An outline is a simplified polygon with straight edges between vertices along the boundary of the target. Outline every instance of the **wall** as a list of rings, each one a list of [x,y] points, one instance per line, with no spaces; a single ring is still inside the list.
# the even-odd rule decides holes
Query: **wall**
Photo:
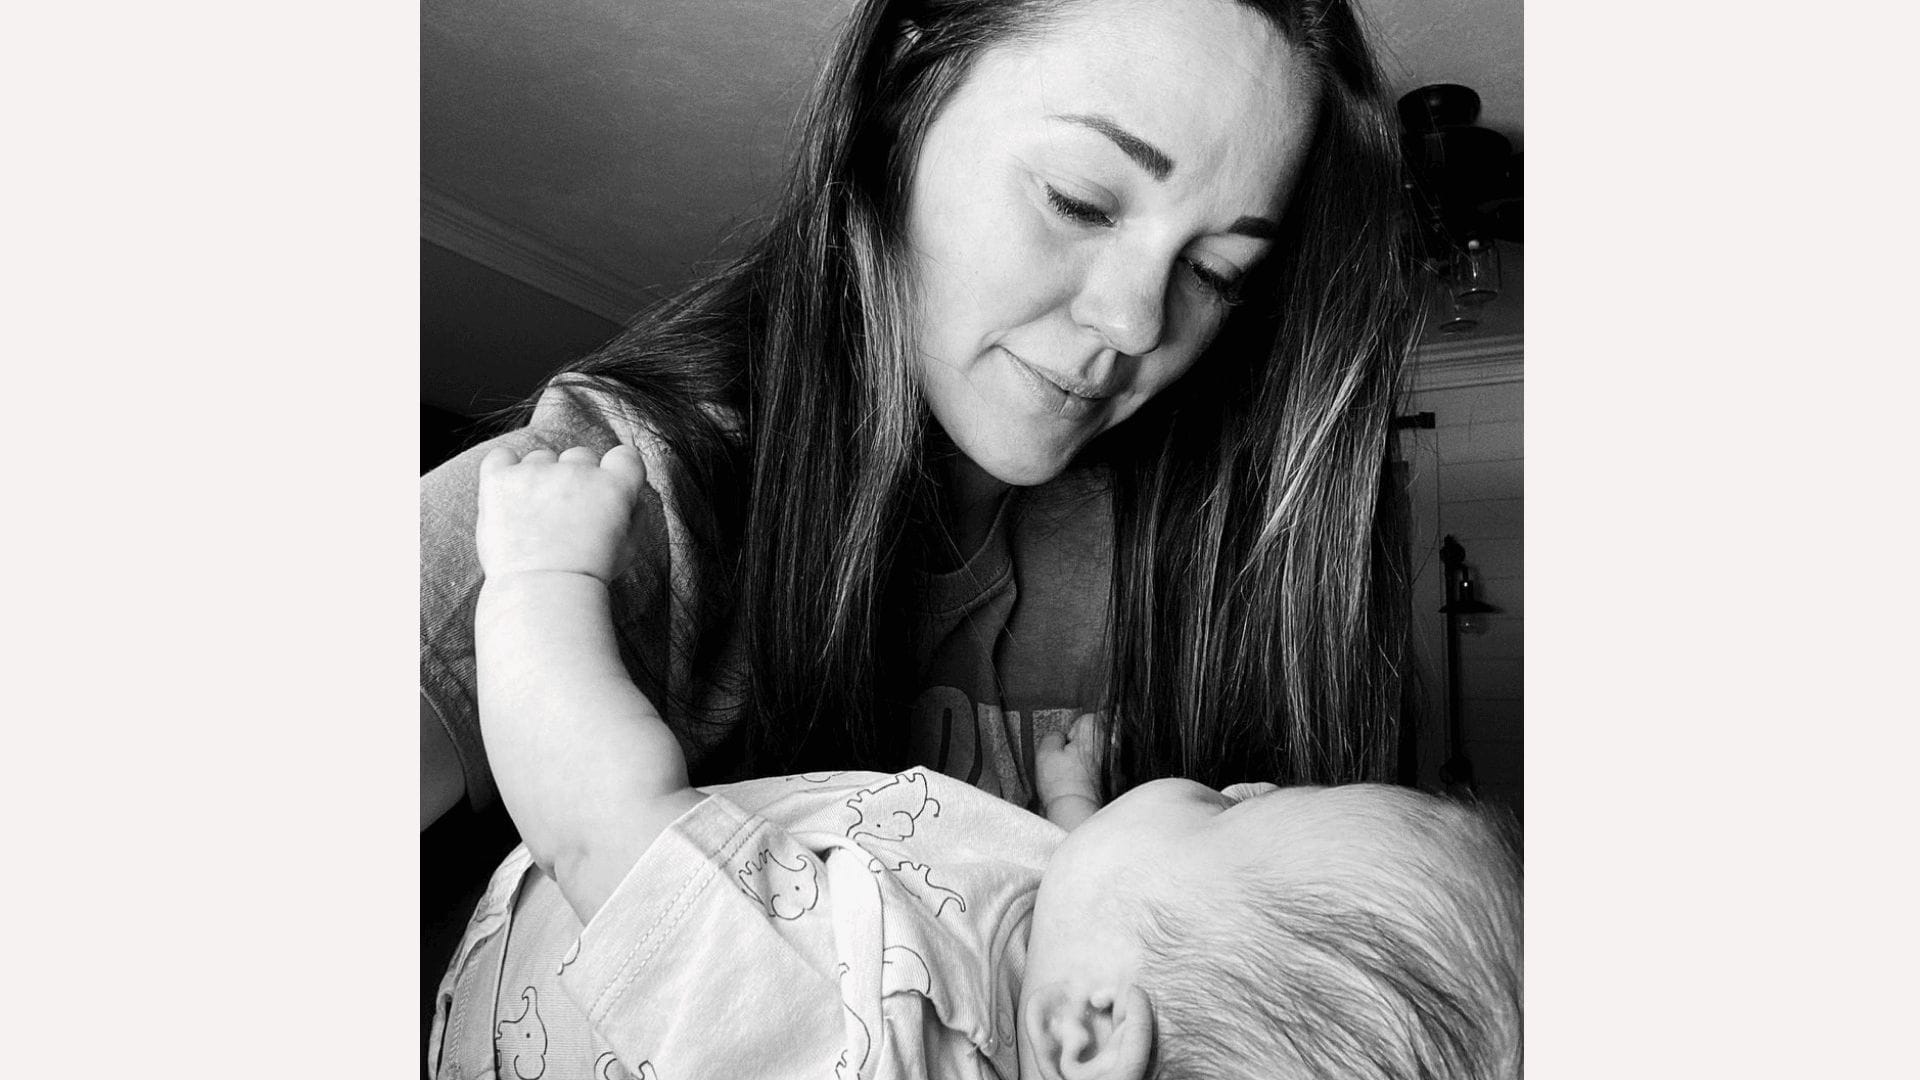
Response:
[[[1493,339],[1424,349],[1406,412],[1434,412],[1436,428],[1401,432],[1401,448],[1408,465],[1412,526],[1414,649],[1432,720],[1419,744],[1419,777],[1422,785],[1436,785],[1445,750],[1445,617],[1436,610],[1446,601],[1439,547],[1449,533],[1464,547],[1479,598],[1501,610],[1484,618],[1484,633],[1461,635],[1462,722],[1465,754],[1472,761],[1481,796],[1523,813],[1523,717],[1524,539],[1522,346],[1518,339]]]
[[[619,325],[425,240],[421,246],[421,317],[420,370],[422,403],[461,417],[475,418],[514,403],[531,393],[556,366],[591,351],[618,333]]]

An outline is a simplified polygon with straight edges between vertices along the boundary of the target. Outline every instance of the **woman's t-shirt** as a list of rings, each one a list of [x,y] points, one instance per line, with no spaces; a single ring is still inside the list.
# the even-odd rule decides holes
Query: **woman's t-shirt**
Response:
[[[985,542],[956,571],[914,574],[917,604],[906,627],[920,690],[907,718],[911,759],[1023,806],[1034,804],[1033,749],[1040,737],[1104,706],[1105,622],[1111,546],[1109,498],[1101,478],[1093,472],[1074,472],[1006,500]],[[729,685],[731,671],[689,672],[685,661],[695,628],[687,600],[692,584],[680,513],[657,494],[668,467],[665,448],[647,427],[611,406],[583,408],[576,396],[549,390],[525,427],[470,449],[426,475],[421,481],[420,684],[457,750],[471,804],[482,809],[498,799],[481,738],[474,691],[473,619],[481,578],[473,541],[479,460],[498,444],[524,451],[584,445],[602,453],[617,442],[634,444],[646,459],[655,490],[638,516],[643,556],[612,588],[613,617],[623,659],[638,685],[681,736],[691,760],[699,763],[721,733],[689,723],[688,702],[706,715],[726,715],[727,703],[715,687]],[[743,658],[729,649],[720,665],[736,669]]]

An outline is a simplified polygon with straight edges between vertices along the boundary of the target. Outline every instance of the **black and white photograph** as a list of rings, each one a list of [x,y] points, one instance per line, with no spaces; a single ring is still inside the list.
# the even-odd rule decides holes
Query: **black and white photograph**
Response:
[[[10,11],[5,314],[9,382],[0,810],[12,824],[4,944],[10,1075],[390,1076],[453,1080],[1015,1077],[1027,1080],[1835,1077],[1902,1075],[1916,996],[1913,632],[1913,266],[1910,57],[1920,13],[1679,4],[1641,10],[1483,0],[350,0],[326,6],[107,3]]]
[[[628,4],[429,0],[421,10],[421,662],[422,1045],[429,1077],[1519,1077],[1522,1059],[1523,583],[1523,63],[1519,1],[1171,0]]]

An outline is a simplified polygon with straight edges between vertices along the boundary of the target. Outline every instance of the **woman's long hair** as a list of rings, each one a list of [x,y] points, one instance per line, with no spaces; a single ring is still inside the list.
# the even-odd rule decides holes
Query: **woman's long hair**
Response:
[[[1360,33],[1342,0],[1252,2],[1310,57],[1322,85],[1317,132],[1258,290],[1189,373],[1090,451],[1112,471],[1115,549],[1110,617],[1110,711],[1118,727],[1120,784],[1176,773],[1208,782],[1381,779],[1391,767],[1405,598],[1396,531],[1378,515],[1398,367],[1412,340],[1396,227],[1399,190],[1393,129]],[[881,630],[896,601],[898,554],[933,497],[923,460],[928,418],[917,388],[905,217],[913,167],[928,126],[984,49],[1045,25],[1063,0],[866,0],[837,44],[811,99],[797,163],[763,233],[740,258],[641,318],[618,338],[555,378],[561,386],[585,376],[660,433],[675,462],[667,493],[683,514],[694,558],[692,671],[710,670],[734,626],[744,634],[744,683],[735,688],[747,762],[757,771],[883,763],[914,691],[898,634]]]
[[[1360,29],[1346,3],[1252,1],[1306,55],[1321,88],[1315,135],[1263,276],[1268,307],[1233,321],[1194,369],[1130,421],[1125,454],[1115,454],[1116,538],[1110,625],[1118,774],[1127,783],[1173,774],[1219,784],[1250,778],[1320,783],[1392,779],[1397,739],[1408,598],[1404,528],[1388,462],[1401,367],[1416,335],[1400,209],[1402,186],[1396,129]]]

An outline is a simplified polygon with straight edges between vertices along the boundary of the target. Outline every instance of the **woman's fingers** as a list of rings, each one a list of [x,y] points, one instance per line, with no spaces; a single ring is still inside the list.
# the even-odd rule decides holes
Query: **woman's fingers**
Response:
[[[599,463],[599,455],[589,448],[584,446],[575,446],[562,451],[557,458],[558,462],[591,465]]]

